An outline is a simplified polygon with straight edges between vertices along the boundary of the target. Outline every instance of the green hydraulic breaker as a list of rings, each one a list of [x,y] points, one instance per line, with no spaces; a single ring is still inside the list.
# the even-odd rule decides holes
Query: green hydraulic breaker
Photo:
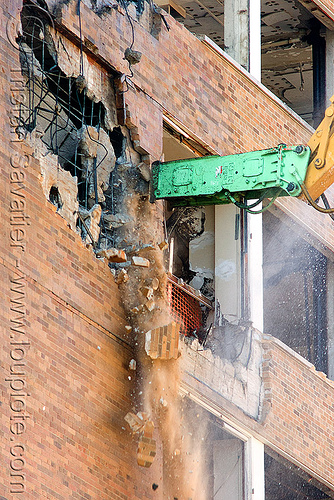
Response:
[[[168,162],[153,162],[152,167],[152,199],[169,199],[174,206],[195,206],[216,204],[239,203],[243,200],[273,198],[280,196],[299,196],[301,192],[301,185],[305,178],[310,156],[310,147],[300,145],[288,147],[281,143],[276,148],[226,156],[208,156]]]

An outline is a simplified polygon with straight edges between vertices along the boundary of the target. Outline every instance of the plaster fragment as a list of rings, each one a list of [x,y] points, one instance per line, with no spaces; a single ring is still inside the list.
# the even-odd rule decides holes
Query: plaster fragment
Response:
[[[132,258],[132,262],[134,266],[149,268],[150,266],[150,262],[148,259],[141,257],[137,256],[133,256]]]

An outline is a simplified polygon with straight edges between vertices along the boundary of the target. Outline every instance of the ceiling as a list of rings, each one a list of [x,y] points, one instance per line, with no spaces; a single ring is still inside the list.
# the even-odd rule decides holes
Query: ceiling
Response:
[[[313,91],[312,76],[312,50],[305,38],[309,32],[313,16],[301,3],[295,0],[261,0],[262,72],[262,83],[300,115],[312,124],[312,95]],[[175,7],[180,7],[179,11],[169,8],[170,12],[191,31],[196,35],[206,35],[210,38],[219,46],[224,49],[224,0],[168,0],[159,0],[159,4],[165,7],[167,3]],[[302,0],[306,5],[309,0]]]

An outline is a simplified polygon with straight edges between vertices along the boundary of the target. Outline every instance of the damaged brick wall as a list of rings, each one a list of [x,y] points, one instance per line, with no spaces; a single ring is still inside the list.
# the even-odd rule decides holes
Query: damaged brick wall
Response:
[[[183,392],[203,401],[224,418],[251,434],[289,460],[296,463],[333,491],[328,494],[333,494],[334,486],[333,463],[332,463],[334,399],[334,383],[322,373],[315,370],[314,366],[280,341],[269,335],[258,334],[254,341],[259,345],[254,348],[263,350],[263,363],[261,368],[264,399],[257,419],[251,416],[251,412],[240,405],[237,400],[240,394],[237,378],[230,372],[234,369],[224,360],[201,351],[196,355],[196,346],[182,346],[182,352],[185,356],[186,371],[181,384]],[[224,391],[234,391],[236,397],[235,404],[230,404],[233,398],[225,396]],[[204,366],[209,364],[213,365],[209,373]],[[221,391],[219,387],[220,383],[225,386]],[[247,399],[240,399],[244,406]]]
[[[227,324],[224,328],[220,327],[216,328],[213,333],[209,335],[204,350],[202,345],[196,340],[192,342],[186,339],[181,344],[181,349],[183,362],[184,380],[193,377],[209,387],[242,410],[246,414],[259,421],[262,416],[263,394],[262,374],[261,370],[263,358],[261,333],[249,326],[245,327]]]
[[[154,136],[154,130],[160,131],[162,115],[172,118],[178,124],[192,137],[212,152],[225,155],[270,147],[282,142],[289,144],[307,143],[312,131],[307,124],[289,112],[287,108],[262,88],[229,60],[206,46],[170,16],[165,16],[171,29],[167,30],[163,23],[158,37],[150,35],[152,18],[147,14],[142,18],[137,18],[135,5],[130,4],[130,12],[134,20],[135,48],[143,53],[140,63],[132,67],[134,74],[124,98],[127,114],[140,117],[136,124],[139,137],[154,160],[159,159],[161,154],[161,135]],[[121,5],[116,9],[105,10],[99,15],[93,14],[88,5],[83,6],[83,28],[89,35],[89,41],[96,47],[101,58],[107,61],[122,74],[128,75],[128,63],[123,58],[124,51],[131,43],[131,27]],[[78,37],[77,18],[74,1],[56,11],[60,23]],[[307,221],[308,226],[318,235],[319,226],[325,230],[329,244],[334,239],[334,229],[329,219],[310,211]],[[284,199],[284,211],[290,215],[298,210],[299,200]],[[333,187],[328,192],[330,202],[333,197]],[[89,27],[94,24],[96,29],[90,32]],[[149,145],[145,137],[150,137],[152,141]],[[157,120],[150,120],[151,115]],[[113,22],[117,28],[113,29]]]
[[[67,79],[73,78],[80,92],[86,88],[87,102],[102,102],[105,119],[102,129],[107,132],[115,153],[115,166],[110,168],[115,186],[115,211],[108,213],[105,198],[110,185],[103,174],[94,186],[83,174],[81,178],[87,189],[87,205],[80,210],[80,221],[75,217],[76,203],[74,173],[60,169],[52,155],[44,150],[37,152],[34,131],[24,135],[29,147],[14,143],[13,150],[31,159],[26,179],[31,221],[29,229],[26,252],[20,262],[20,270],[29,282],[27,301],[31,339],[29,366],[32,381],[31,420],[40,431],[29,429],[32,445],[27,444],[27,476],[35,495],[42,496],[46,490],[51,498],[74,491],[100,498],[114,492],[126,498],[152,498],[152,480],[161,476],[161,449],[149,471],[137,467],[138,455],[123,418],[130,410],[135,416],[142,403],[133,399],[135,378],[138,396],[144,380],[155,390],[146,391],[145,404],[151,409],[159,401],[157,417],[164,424],[166,417],[166,409],[178,392],[178,360],[171,360],[171,366],[145,358],[140,360],[147,372],[129,370],[136,355],[130,340],[138,343],[138,352],[143,356],[144,332],[156,330],[163,343],[160,326],[166,322],[165,280],[162,253],[164,234],[158,208],[150,208],[148,198],[148,162],[161,156],[162,116],[167,111],[211,149],[226,153],[272,145],[283,140],[306,140],[309,130],[279,106],[227,61],[205,47],[188,32],[169,18],[172,29],[153,36],[146,29],[151,22],[147,9],[139,23],[132,5],[137,47],[143,54],[133,79],[123,83],[116,99],[108,79],[115,70],[128,75],[128,63],[123,59],[125,50],[131,43],[131,27],[124,8],[106,9],[99,16],[89,8],[89,2],[81,3],[82,38],[84,47],[81,60],[77,2],[50,2],[65,33],[50,30],[58,56],[57,64]],[[21,75],[17,47],[13,47],[3,33],[2,43],[6,49],[1,55],[4,87],[2,112],[8,111],[12,81],[11,68]],[[95,133],[89,126],[77,128],[80,154],[89,177],[98,154],[94,144],[88,144]],[[17,121],[12,117],[11,135],[2,131],[4,162],[1,166],[7,192],[1,196],[8,207],[8,136],[17,138]],[[16,256],[5,239],[2,244],[4,273],[3,290],[8,286],[7,269],[15,270]],[[101,217],[111,229],[112,247],[100,240],[97,260],[91,249],[91,239],[98,241]],[[15,41],[20,2],[7,3],[3,6]],[[139,451],[143,451],[144,438],[153,439],[150,424],[139,438]],[[267,433],[241,412],[237,415],[260,433]],[[18,110],[23,83],[11,96]],[[177,449],[174,443],[166,452],[179,465]],[[65,457],[61,467],[44,457],[60,457],[62,452]],[[56,470],[56,490],[50,487],[49,473]],[[10,325],[5,291],[2,314]],[[106,262],[112,265],[121,293],[117,288]],[[234,408],[227,393],[221,407]],[[71,205],[65,204],[68,188],[72,185]],[[33,476],[39,459],[43,463],[37,479]],[[181,414],[170,412],[168,418],[177,422]],[[152,458],[159,447],[149,441]],[[3,458],[8,461],[8,443],[4,443]],[[9,234],[9,215],[4,215],[5,228]],[[126,298],[127,318],[120,304]],[[279,422],[275,430],[278,435],[285,422]],[[6,496],[9,487],[7,482],[0,491]],[[239,375],[239,387],[243,388],[242,369]],[[154,494],[156,498],[163,493],[160,486]],[[168,389],[170,397],[164,397],[163,389]],[[64,441],[64,433],[74,436]],[[76,232],[77,222],[80,227],[80,237]],[[7,357],[4,366],[9,369]]]
[[[26,103],[25,80],[20,63],[18,42],[21,1],[5,2],[0,7],[3,29],[0,34],[1,48],[1,162],[0,167],[2,184],[1,197],[3,216],[1,247],[1,341],[2,345],[1,372],[2,407],[0,460],[2,465],[1,472],[0,495],[7,498],[22,489],[24,497],[73,498],[108,498],[112,495],[125,498],[152,498],[152,482],[161,475],[159,457],[149,471],[137,468],[137,454],[123,417],[132,407],[136,374],[128,368],[135,354],[125,328],[127,324],[120,293],[108,266],[96,257],[77,232],[73,217],[76,206],[75,187],[70,194],[73,205],[67,205],[70,214],[61,213],[56,201],[59,193],[62,207],[66,201],[65,190],[75,186],[69,171],[61,171],[52,153],[44,157],[45,151],[36,152],[37,137],[22,137],[17,129],[21,104]],[[11,427],[13,412],[9,406],[15,385],[14,378],[23,380],[24,386],[24,432],[17,434],[23,427]],[[60,192],[53,190],[51,204],[48,200],[55,178]],[[13,332],[10,327],[22,320],[21,331]],[[13,341],[22,343],[22,351],[13,351]],[[15,352],[24,354],[24,359],[16,362]],[[18,280],[19,292],[13,291],[13,280]],[[27,217],[18,219],[17,212],[24,210]],[[17,449],[21,453],[20,458],[13,462]],[[13,309],[13,301],[19,298],[21,302]],[[50,178],[46,183],[46,169]]]

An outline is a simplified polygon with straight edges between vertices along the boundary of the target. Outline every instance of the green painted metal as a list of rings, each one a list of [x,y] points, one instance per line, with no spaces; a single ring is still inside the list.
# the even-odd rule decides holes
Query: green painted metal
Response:
[[[283,195],[298,196],[301,192],[301,184],[305,178],[310,156],[310,148],[301,145],[289,147],[280,144],[277,148],[226,156],[209,156],[162,163],[156,161],[152,166],[152,177],[153,199],[169,199],[174,206],[193,206],[231,203],[231,197],[237,201],[260,198],[265,193],[266,197],[285,196]]]

